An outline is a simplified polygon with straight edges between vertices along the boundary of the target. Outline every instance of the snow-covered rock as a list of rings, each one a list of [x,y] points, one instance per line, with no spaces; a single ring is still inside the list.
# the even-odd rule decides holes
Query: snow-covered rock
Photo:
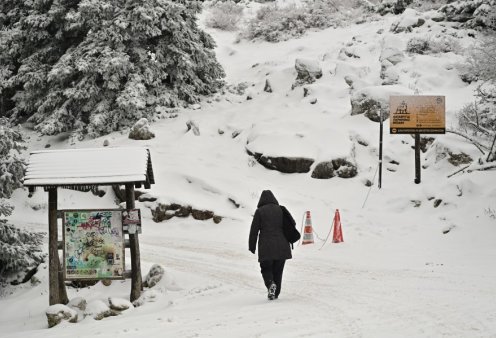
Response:
[[[151,139],[155,137],[155,135],[150,129],[149,121],[145,118],[142,118],[134,124],[130,131],[129,136],[130,139],[139,140],[147,140]]]
[[[371,86],[353,92],[351,99],[351,107],[352,105],[351,115],[363,114],[372,121],[376,122],[380,122],[380,113],[382,110],[383,120],[387,119],[389,116],[389,97],[392,95],[413,95],[412,90],[398,85],[387,85],[383,86]]]
[[[357,176],[357,169],[356,165],[345,159],[334,159],[336,160],[321,162],[316,166],[311,175],[312,178],[321,179],[326,179],[331,178],[337,176],[343,178],[351,178]]]
[[[113,297],[109,297],[108,300],[110,309],[117,311],[122,311],[127,310],[134,307],[132,303],[129,301],[125,299]]]
[[[154,264],[145,278],[144,285],[146,287],[150,287],[150,288],[156,285],[162,278],[165,273],[165,271],[162,266],[158,264]]]
[[[46,310],[46,314],[48,322],[48,325],[50,328],[59,324],[62,320],[66,320],[72,323],[76,323],[78,319],[77,311],[73,309],[68,306],[61,304],[56,304],[51,306]]]
[[[404,58],[404,53],[400,50],[397,48],[389,46],[386,46],[386,47],[382,49],[381,54],[379,59],[382,63],[382,61],[387,61],[394,65],[396,65],[401,62]]]
[[[80,297],[76,297],[72,299],[71,299],[67,305],[69,307],[83,311],[85,310],[87,305],[87,301],[84,298]]]
[[[425,22],[425,19],[416,11],[414,9],[408,8],[403,13],[398,20],[391,25],[390,31],[396,33],[407,32],[411,32],[414,28],[422,26]]]
[[[386,0],[384,1],[383,1],[378,5],[377,10],[381,15],[384,15],[390,13],[395,14],[399,14],[403,13],[406,9],[408,5],[409,5],[414,1],[412,0]]]
[[[295,62],[295,68],[297,72],[297,77],[295,82],[292,87],[293,88],[306,84],[310,84],[314,82],[318,79],[322,77],[322,68],[318,60],[298,58]]]
[[[496,0],[459,0],[446,4],[437,11],[443,14],[447,21],[458,22],[462,23],[467,27],[474,28],[478,27],[483,28],[488,28],[496,31]]]
[[[112,310],[106,303],[101,300],[93,300],[87,304],[87,306],[84,312],[85,317],[87,316],[91,317],[96,320],[100,320],[106,317],[107,317],[119,314],[118,313]]]
[[[199,126],[197,122],[192,120],[188,120],[186,123],[187,127],[187,131],[192,130],[194,135],[197,136],[201,135],[200,134],[200,131]]]

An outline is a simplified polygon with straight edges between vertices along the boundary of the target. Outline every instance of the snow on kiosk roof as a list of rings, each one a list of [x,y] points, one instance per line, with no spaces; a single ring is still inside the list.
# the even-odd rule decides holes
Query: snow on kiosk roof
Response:
[[[77,188],[106,185],[133,183],[139,188],[142,183],[147,190],[151,184],[155,184],[149,149],[137,147],[124,147],[120,148],[97,148],[31,151],[23,186],[28,186],[31,193],[35,187],[43,187],[47,189],[56,187]]]

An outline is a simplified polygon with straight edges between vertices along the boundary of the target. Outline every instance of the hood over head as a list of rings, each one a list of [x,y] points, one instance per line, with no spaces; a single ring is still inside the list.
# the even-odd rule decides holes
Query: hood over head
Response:
[[[261,195],[257,207],[258,208],[265,205],[270,204],[274,204],[278,205],[278,202],[273,193],[269,190],[264,190]]]

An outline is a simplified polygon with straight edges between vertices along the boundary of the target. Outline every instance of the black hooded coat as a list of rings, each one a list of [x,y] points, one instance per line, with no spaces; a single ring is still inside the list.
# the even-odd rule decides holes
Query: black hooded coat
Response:
[[[255,252],[256,245],[258,236],[258,252],[259,262],[267,260],[283,260],[292,258],[290,245],[283,233],[283,217],[282,210],[273,194],[270,190],[264,190],[261,195],[251,226],[249,237],[249,250]]]

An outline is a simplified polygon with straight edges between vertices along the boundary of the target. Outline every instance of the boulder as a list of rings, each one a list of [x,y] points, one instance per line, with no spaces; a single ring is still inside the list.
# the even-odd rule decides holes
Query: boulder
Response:
[[[247,149],[247,153],[252,156],[262,165],[267,169],[276,170],[283,173],[306,173],[310,171],[310,166],[314,163],[314,159],[301,157],[274,157],[251,151]]]
[[[316,166],[311,175],[312,178],[321,179],[326,179],[331,178],[337,176],[343,178],[351,178],[357,176],[357,167],[353,164],[345,159],[340,158],[329,161],[321,162]]]
[[[413,93],[410,89],[396,85],[385,85],[383,86],[370,86],[354,91],[351,96],[351,107],[352,105],[351,115],[355,115],[362,114],[372,121],[376,122],[380,122],[380,112],[382,112],[383,117],[383,121],[389,118],[389,97],[392,95],[410,95]]]
[[[49,328],[53,327],[59,324],[62,320],[66,320],[72,323],[76,323],[78,319],[77,311],[65,305],[60,304],[56,304],[51,306],[46,310],[46,314]]]
[[[270,79],[266,79],[264,90],[265,92],[272,93],[273,91],[272,86],[269,80]]]
[[[158,265],[159,264],[154,264],[151,268],[149,272],[146,276],[144,282],[144,286],[147,287],[151,288],[154,286],[161,280],[165,273],[165,271],[162,266]]]
[[[386,46],[382,49],[381,54],[379,59],[381,62],[386,61],[390,62],[392,65],[396,65],[401,62],[404,58],[404,53],[400,50],[398,48]]]
[[[116,311],[111,309],[106,303],[100,300],[94,300],[87,304],[87,306],[84,312],[84,316],[89,316],[96,320],[100,320],[107,317],[112,316],[118,315],[120,313]]]
[[[495,14],[494,9],[496,6],[496,0],[461,0],[457,1],[453,1],[445,5],[437,11],[442,14],[447,21],[462,23],[464,27],[473,28],[487,28],[492,30],[496,30],[496,25],[494,21]]]
[[[187,217],[191,215],[194,219],[199,220],[204,220],[213,219],[214,223],[219,223],[222,219],[222,217],[214,214],[214,212],[209,210],[196,209],[190,206],[184,206],[174,203],[169,205],[161,203],[155,204],[155,209],[151,210],[154,222],[159,222],[170,219],[173,217]]]
[[[71,308],[76,309],[83,311],[85,310],[87,305],[87,301],[84,298],[80,297],[76,297],[72,299],[71,299],[67,305],[67,306]]]
[[[391,62],[384,60],[381,65],[381,68],[380,77],[383,81],[382,80],[382,85],[393,85],[398,83],[399,79],[399,74],[397,70],[396,70]]]
[[[419,13],[413,9],[409,9],[405,10],[398,20],[391,25],[390,30],[391,32],[396,33],[407,32],[411,32],[414,28],[422,26],[425,22],[425,19],[421,17]]]
[[[448,162],[452,164],[454,166],[458,166],[471,163],[473,161],[472,157],[464,153],[463,152],[459,153],[448,152],[449,157],[447,158]]]
[[[384,15],[390,13],[397,15],[403,13],[407,8],[411,3],[412,5],[413,0],[384,0],[378,5],[377,10],[381,15]]]
[[[119,298],[110,297],[108,298],[109,304],[109,306],[111,310],[120,311],[124,311],[130,308],[132,308],[134,307],[132,303],[129,301],[125,299]]]
[[[302,59],[296,59],[295,64],[295,68],[297,72],[297,77],[295,82],[292,87],[292,89],[298,86],[306,84],[310,84],[314,82],[318,79],[322,77],[322,69],[320,64],[318,60]]]
[[[147,140],[151,139],[155,137],[154,133],[150,131],[149,121],[145,118],[141,119],[135,123],[131,129],[128,137],[131,139],[138,140]]]
[[[198,125],[195,121],[191,120],[190,120],[186,122],[187,127],[187,131],[192,130],[195,136],[199,136],[200,134],[199,126]]]

